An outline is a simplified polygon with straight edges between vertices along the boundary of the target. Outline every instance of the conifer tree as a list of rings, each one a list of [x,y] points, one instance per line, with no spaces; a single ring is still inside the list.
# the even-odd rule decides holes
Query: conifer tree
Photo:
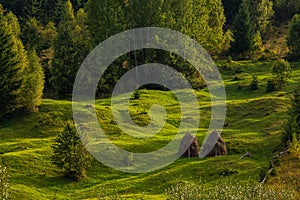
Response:
[[[63,7],[65,8],[65,19],[60,22],[58,29],[58,34],[56,39],[54,43],[54,56],[52,61],[51,76],[51,81],[56,97],[57,98],[62,99],[67,98],[71,96],[73,90],[73,86],[77,72],[80,66],[85,58],[88,54],[89,50],[89,42],[87,42],[87,35],[84,31],[84,24],[81,20],[78,24],[76,19],[84,20],[84,13],[78,12],[82,17],[75,18],[72,7],[70,1],[67,1]]]
[[[28,63],[27,56],[22,43],[18,36],[20,29],[16,17],[11,13],[5,15],[1,3],[0,6],[0,106],[0,118],[9,113],[13,112],[13,111],[22,107],[20,100],[21,96],[20,95],[21,88],[23,84],[24,76],[23,72]]]
[[[70,0],[58,0],[55,7],[55,13],[56,17],[55,22],[58,24],[66,22],[69,22],[74,20],[74,12],[72,4]]]
[[[278,90],[282,89],[284,85],[286,85],[288,78],[290,78],[291,74],[292,74],[292,70],[289,62],[283,59],[279,59],[275,61],[272,66],[272,73],[274,77],[274,79],[276,83],[276,89]]]
[[[29,65],[24,71],[24,76],[25,76],[22,88],[20,94],[21,92],[22,99],[21,103],[24,108],[28,111],[36,111],[38,106],[40,105],[42,98],[44,86],[44,74],[43,69],[39,61],[39,59],[34,49],[31,53],[30,51],[28,56],[29,60]]]
[[[79,67],[80,66],[74,66],[72,62],[76,59],[76,50],[74,47],[74,43],[72,39],[71,28],[70,26],[61,25],[58,29],[58,35],[56,40],[54,43],[54,57],[52,61],[51,76],[52,74],[51,81],[56,97],[62,99],[70,96],[72,92],[73,84],[75,79],[76,73]]]
[[[52,162],[58,167],[64,170],[64,175],[69,178],[73,180],[78,181],[85,177],[85,172],[86,168],[89,164],[91,159],[90,155],[85,148],[82,143],[78,134],[75,129],[73,122],[69,122],[63,132],[59,134],[54,143],[52,147],[53,151]]]
[[[126,30],[125,15],[125,10],[123,10],[123,6],[125,6],[122,1],[116,0],[89,0],[87,3],[85,8],[87,12],[88,18],[88,23],[93,41],[93,46],[96,46],[109,37]],[[127,1],[127,4],[130,5],[129,1]],[[129,11],[129,15],[133,11]]]
[[[300,14],[296,14],[293,18],[290,26],[287,39],[287,43],[291,53],[295,58],[300,58]]]
[[[254,34],[249,11],[248,5],[246,0],[243,0],[238,12],[234,20],[233,24],[233,28],[234,42],[232,42],[231,51],[233,53],[240,56],[245,57],[245,56],[251,49],[253,44]]]

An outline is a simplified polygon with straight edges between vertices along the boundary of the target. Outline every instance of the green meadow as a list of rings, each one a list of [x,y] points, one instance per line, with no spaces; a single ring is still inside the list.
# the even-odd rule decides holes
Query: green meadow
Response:
[[[292,90],[296,88],[300,79],[300,68],[299,63],[292,63],[293,72],[288,84],[282,91],[266,93],[266,86],[267,80],[270,76],[272,62],[248,61],[232,62],[220,61],[216,63],[220,70],[226,88],[227,102],[227,115],[222,136],[227,144],[228,156],[201,159],[197,158],[181,158],[165,168],[148,173],[136,174],[125,173],[108,167],[94,159],[91,165],[87,170],[87,177],[79,182],[73,182],[63,176],[62,172],[51,161],[52,150],[51,146],[59,132],[63,131],[68,120],[72,120],[72,102],[47,99],[43,100],[38,112],[29,114],[18,113],[10,119],[0,124],[0,163],[8,168],[11,199],[162,199],[166,199],[166,190],[177,183],[188,183],[201,184],[207,190],[212,190],[215,186],[227,181],[233,180],[243,183],[252,181],[257,182],[261,181],[264,174],[268,171],[271,159],[284,149],[281,139],[284,131]],[[149,108],[155,104],[163,105],[167,113],[167,119],[162,130],[153,137],[142,139],[132,137],[122,131],[112,117],[111,106],[111,100],[107,98],[97,100],[95,108],[97,112],[99,122],[108,137],[115,145],[132,152],[150,152],[161,148],[173,139],[178,130],[181,115],[179,102],[171,91],[141,90],[139,99],[131,98],[129,109],[133,121],[140,126],[144,126],[150,123]],[[199,103],[200,123],[197,133],[197,138],[200,146],[203,141],[208,129],[211,111],[211,105],[209,93],[207,89],[196,91]],[[253,75],[258,76],[259,90],[251,91],[249,87]],[[247,152],[251,153],[253,157],[239,158]],[[272,178],[271,184],[276,186],[276,179]]]

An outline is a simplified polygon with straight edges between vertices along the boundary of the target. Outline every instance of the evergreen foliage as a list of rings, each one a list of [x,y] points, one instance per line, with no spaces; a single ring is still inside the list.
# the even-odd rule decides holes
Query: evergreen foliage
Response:
[[[222,1],[224,8],[224,13],[226,17],[226,24],[230,26],[232,26],[233,22],[235,17],[238,12],[240,5],[242,1],[243,0],[222,0]]]
[[[51,81],[55,94],[57,98],[65,98],[72,93],[73,85],[77,71],[80,65],[74,65],[74,60],[76,60],[76,49],[74,43],[72,39],[71,28],[68,24],[68,26],[61,25],[58,29],[58,35],[56,40],[54,44],[54,50],[55,50],[53,59],[52,63],[51,74]]]
[[[274,13],[273,8],[273,2],[269,0],[248,0],[247,2],[250,13],[250,16],[253,29],[254,32],[259,32],[263,34],[264,34],[267,28]]]
[[[54,22],[57,24],[60,24],[72,21],[74,20],[74,12],[72,4],[70,1],[71,0],[58,0],[55,7],[55,18]]]
[[[236,16],[233,22],[233,30],[234,40],[232,43],[231,48],[231,52],[237,56],[242,56],[240,57],[245,58],[249,53],[251,49],[253,44],[254,34],[253,26],[252,25],[250,15],[248,4],[246,0],[243,0]]]
[[[74,81],[78,70],[85,57],[88,55],[89,49],[89,44],[87,38],[87,34],[84,29],[85,21],[85,14],[82,12],[78,12],[78,18],[74,16],[72,6],[68,0],[63,7],[65,10],[64,20],[60,24],[58,28],[58,34],[56,39],[54,42],[54,54],[52,62],[51,73],[51,82],[56,98],[62,99],[67,98],[72,94]],[[76,19],[80,20],[80,23],[77,23]]]
[[[28,62],[22,43],[19,39],[17,34],[19,33],[17,22],[11,13],[5,15],[0,3],[0,64],[0,114],[0,119],[5,115],[10,113],[22,106],[20,102],[20,92],[23,82],[24,77],[23,72],[25,67]]]
[[[29,60],[29,65],[24,71],[24,82],[22,87],[21,90],[22,101],[21,102],[23,107],[28,111],[36,111],[42,100],[43,91],[44,87],[44,74],[43,69],[39,61],[39,59],[34,49],[31,53],[30,51],[28,56]]]
[[[289,150],[293,155],[299,159],[300,159],[300,139],[297,138],[296,134],[293,134],[293,138],[291,143],[290,144]]]
[[[255,59],[258,59],[262,57],[264,51],[263,44],[263,43],[260,32],[258,31],[254,34],[253,43],[251,54],[251,57]]]
[[[276,87],[276,89],[280,90],[286,83],[288,78],[290,78],[292,71],[291,67],[290,66],[289,62],[283,59],[278,59],[280,60],[275,61],[272,66],[272,73],[277,84]]]
[[[28,54],[24,47],[22,42],[20,39],[21,29],[17,17],[10,12],[4,15],[4,10],[0,6],[0,21],[1,25],[0,30],[0,41],[1,45],[0,50],[1,54],[0,58],[1,62],[0,69],[1,72],[0,77],[0,102],[1,106],[0,111],[0,118],[4,119],[4,116],[17,110],[24,109],[28,111],[35,111],[41,102],[44,85],[44,75],[43,70],[39,62],[39,59],[34,50]]]
[[[257,90],[259,88],[258,85],[258,80],[257,76],[252,76],[252,80],[249,86],[249,89],[252,90]]]
[[[266,91],[267,92],[273,92],[277,90],[278,90],[277,87],[277,81],[273,78],[271,78],[267,80]]]
[[[63,132],[59,134],[54,143],[52,147],[54,154],[53,152],[52,160],[55,165],[63,170],[65,176],[73,180],[78,181],[85,177],[85,169],[89,164],[91,159],[90,155],[86,150],[81,141],[77,132],[76,131],[74,126],[72,122],[69,122]]]
[[[291,53],[295,58],[300,58],[300,14],[295,14],[293,18],[290,26],[287,39],[287,43]]]
[[[284,143],[287,144],[293,141],[293,137],[296,138],[300,139],[299,136],[300,138],[300,89],[298,85],[298,88],[295,90],[291,99],[291,104],[288,111],[289,117],[286,127],[285,133],[283,139]]]
[[[274,0],[274,6],[275,16],[276,22],[283,22],[292,18],[298,11],[299,14],[300,8],[300,0]]]

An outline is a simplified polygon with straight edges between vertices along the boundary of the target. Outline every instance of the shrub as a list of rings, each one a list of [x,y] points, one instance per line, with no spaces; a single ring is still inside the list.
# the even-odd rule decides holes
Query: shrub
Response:
[[[242,73],[242,67],[240,66],[233,66],[235,65],[231,66],[231,70],[233,75]]]
[[[300,89],[298,85],[298,89],[295,90],[293,94],[291,102],[291,106],[289,108],[288,113],[289,115],[288,120],[286,124],[285,130],[285,134],[283,136],[283,142],[287,145],[288,143],[293,141],[293,135],[295,135],[295,138],[299,138],[300,136],[300,126],[299,128],[300,120]]]
[[[232,55],[231,57],[230,54],[227,58],[227,62],[230,63],[233,61]]]
[[[135,96],[132,98],[136,100],[139,99],[141,94],[139,90],[137,90],[135,91],[133,96]]]
[[[278,59],[280,60],[275,61],[272,66],[272,73],[276,82],[276,87],[278,90],[282,89],[282,87],[286,84],[287,80],[291,75],[292,70],[291,69],[289,62],[283,59]]]
[[[258,88],[258,78],[256,76],[252,76],[252,80],[249,86],[249,89],[252,90],[257,90]]]
[[[7,170],[4,166],[3,168],[0,164],[0,199],[3,200],[7,199],[8,197],[8,192],[9,188],[8,177]]]
[[[277,85],[276,80],[272,79],[269,79],[267,82],[266,88],[266,92],[272,92],[276,90],[277,90]]]
[[[55,142],[52,146],[54,153],[52,157],[52,160],[55,165],[63,170],[66,177],[73,179],[71,180],[79,181],[85,177],[85,171],[86,167],[90,164],[90,159],[91,159],[90,155],[86,150],[81,141],[79,136],[76,131],[73,123],[69,122],[64,131],[57,136]]]
[[[296,157],[300,159],[300,141],[296,136],[296,134],[293,134],[293,138],[291,144],[290,142],[290,146],[289,151]]]

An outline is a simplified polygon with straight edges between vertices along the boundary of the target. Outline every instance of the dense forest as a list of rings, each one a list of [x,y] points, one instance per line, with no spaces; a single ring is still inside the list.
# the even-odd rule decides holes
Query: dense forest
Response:
[[[1,54],[10,55],[6,65],[1,67],[9,76],[3,80],[2,87],[10,82],[13,88],[7,88],[12,94],[9,100],[1,99],[1,104],[6,105],[8,101],[14,99],[15,103],[8,105],[2,113],[8,112],[14,108],[24,107],[31,110],[40,102],[36,99],[41,98],[42,89],[46,97],[62,99],[70,98],[77,70],[90,51],[107,38],[123,31],[141,27],[163,27],[179,31],[189,36],[197,41],[210,53],[216,58],[225,58],[229,56],[235,59],[272,59],[287,56],[298,59],[299,41],[299,17],[297,13],[300,9],[300,1],[260,0],[247,1],[237,0],[209,0],[205,1],[199,0],[189,0],[185,1],[167,0],[152,1],[118,0],[102,1],[98,0],[80,1],[68,1],[64,0],[50,1],[27,0],[23,1],[15,0],[9,1],[1,0],[1,20],[2,44],[3,52],[12,52]],[[192,83],[194,88],[199,89],[203,87],[202,81],[195,75],[193,67],[177,56],[155,50],[139,50],[123,56],[115,61],[106,72],[104,77],[100,81],[100,86],[97,92],[99,96],[111,93],[113,87],[120,76],[133,67],[145,63],[157,62],[168,64],[183,73]],[[265,48],[265,44],[268,40],[274,27],[279,26],[284,23],[288,23],[293,17],[291,28],[287,41],[290,52],[275,52]],[[23,85],[30,81],[26,74],[30,73],[32,81],[38,77],[39,88],[33,88],[37,91],[27,101],[20,91],[26,91]],[[9,69],[13,69],[11,73]]]
[[[127,30],[144,27],[162,27],[178,31],[189,36],[200,44],[220,65],[220,70],[225,70],[225,76],[230,72],[235,82],[240,79],[235,75],[243,71],[238,67],[231,67],[240,62],[257,61],[261,62],[272,63],[267,78],[263,79],[266,86],[263,92],[268,93],[283,91],[292,75],[292,71],[300,60],[300,0],[0,0],[0,124],[8,121],[20,113],[37,113],[43,99],[68,101],[72,99],[73,86],[78,71],[81,65],[90,52],[98,45],[110,37]],[[139,65],[150,63],[161,63],[172,67],[183,74],[195,90],[202,92],[206,87],[205,82],[193,66],[178,55],[166,51],[155,49],[140,49],[121,56],[114,61],[106,70],[100,80],[96,94],[98,99],[109,97],[118,81],[125,73]],[[285,135],[282,140],[285,148],[291,144],[294,152],[299,155],[300,149],[300,96],[300,90],[288,92],[293,95],[292,104],[287,113],[288,117]],[[252,74],[248,93],[258,90],[258,78]],[[160,92],[169,90],[163,86],[152,84],[143,87]],[[65,131],[68,135],[73,135],[74,127],[69,123]],[[86,156],[84,148],[80,145],[79,150]],[[73,140],[79,142],[79,137],[77,137]],[[257,72],[265,71],[259,68]],[[239,85],[239,89],[244,87]],[[58,166],[60,161],[58,156]],[[79,161],[84,163],[89,161]]]

